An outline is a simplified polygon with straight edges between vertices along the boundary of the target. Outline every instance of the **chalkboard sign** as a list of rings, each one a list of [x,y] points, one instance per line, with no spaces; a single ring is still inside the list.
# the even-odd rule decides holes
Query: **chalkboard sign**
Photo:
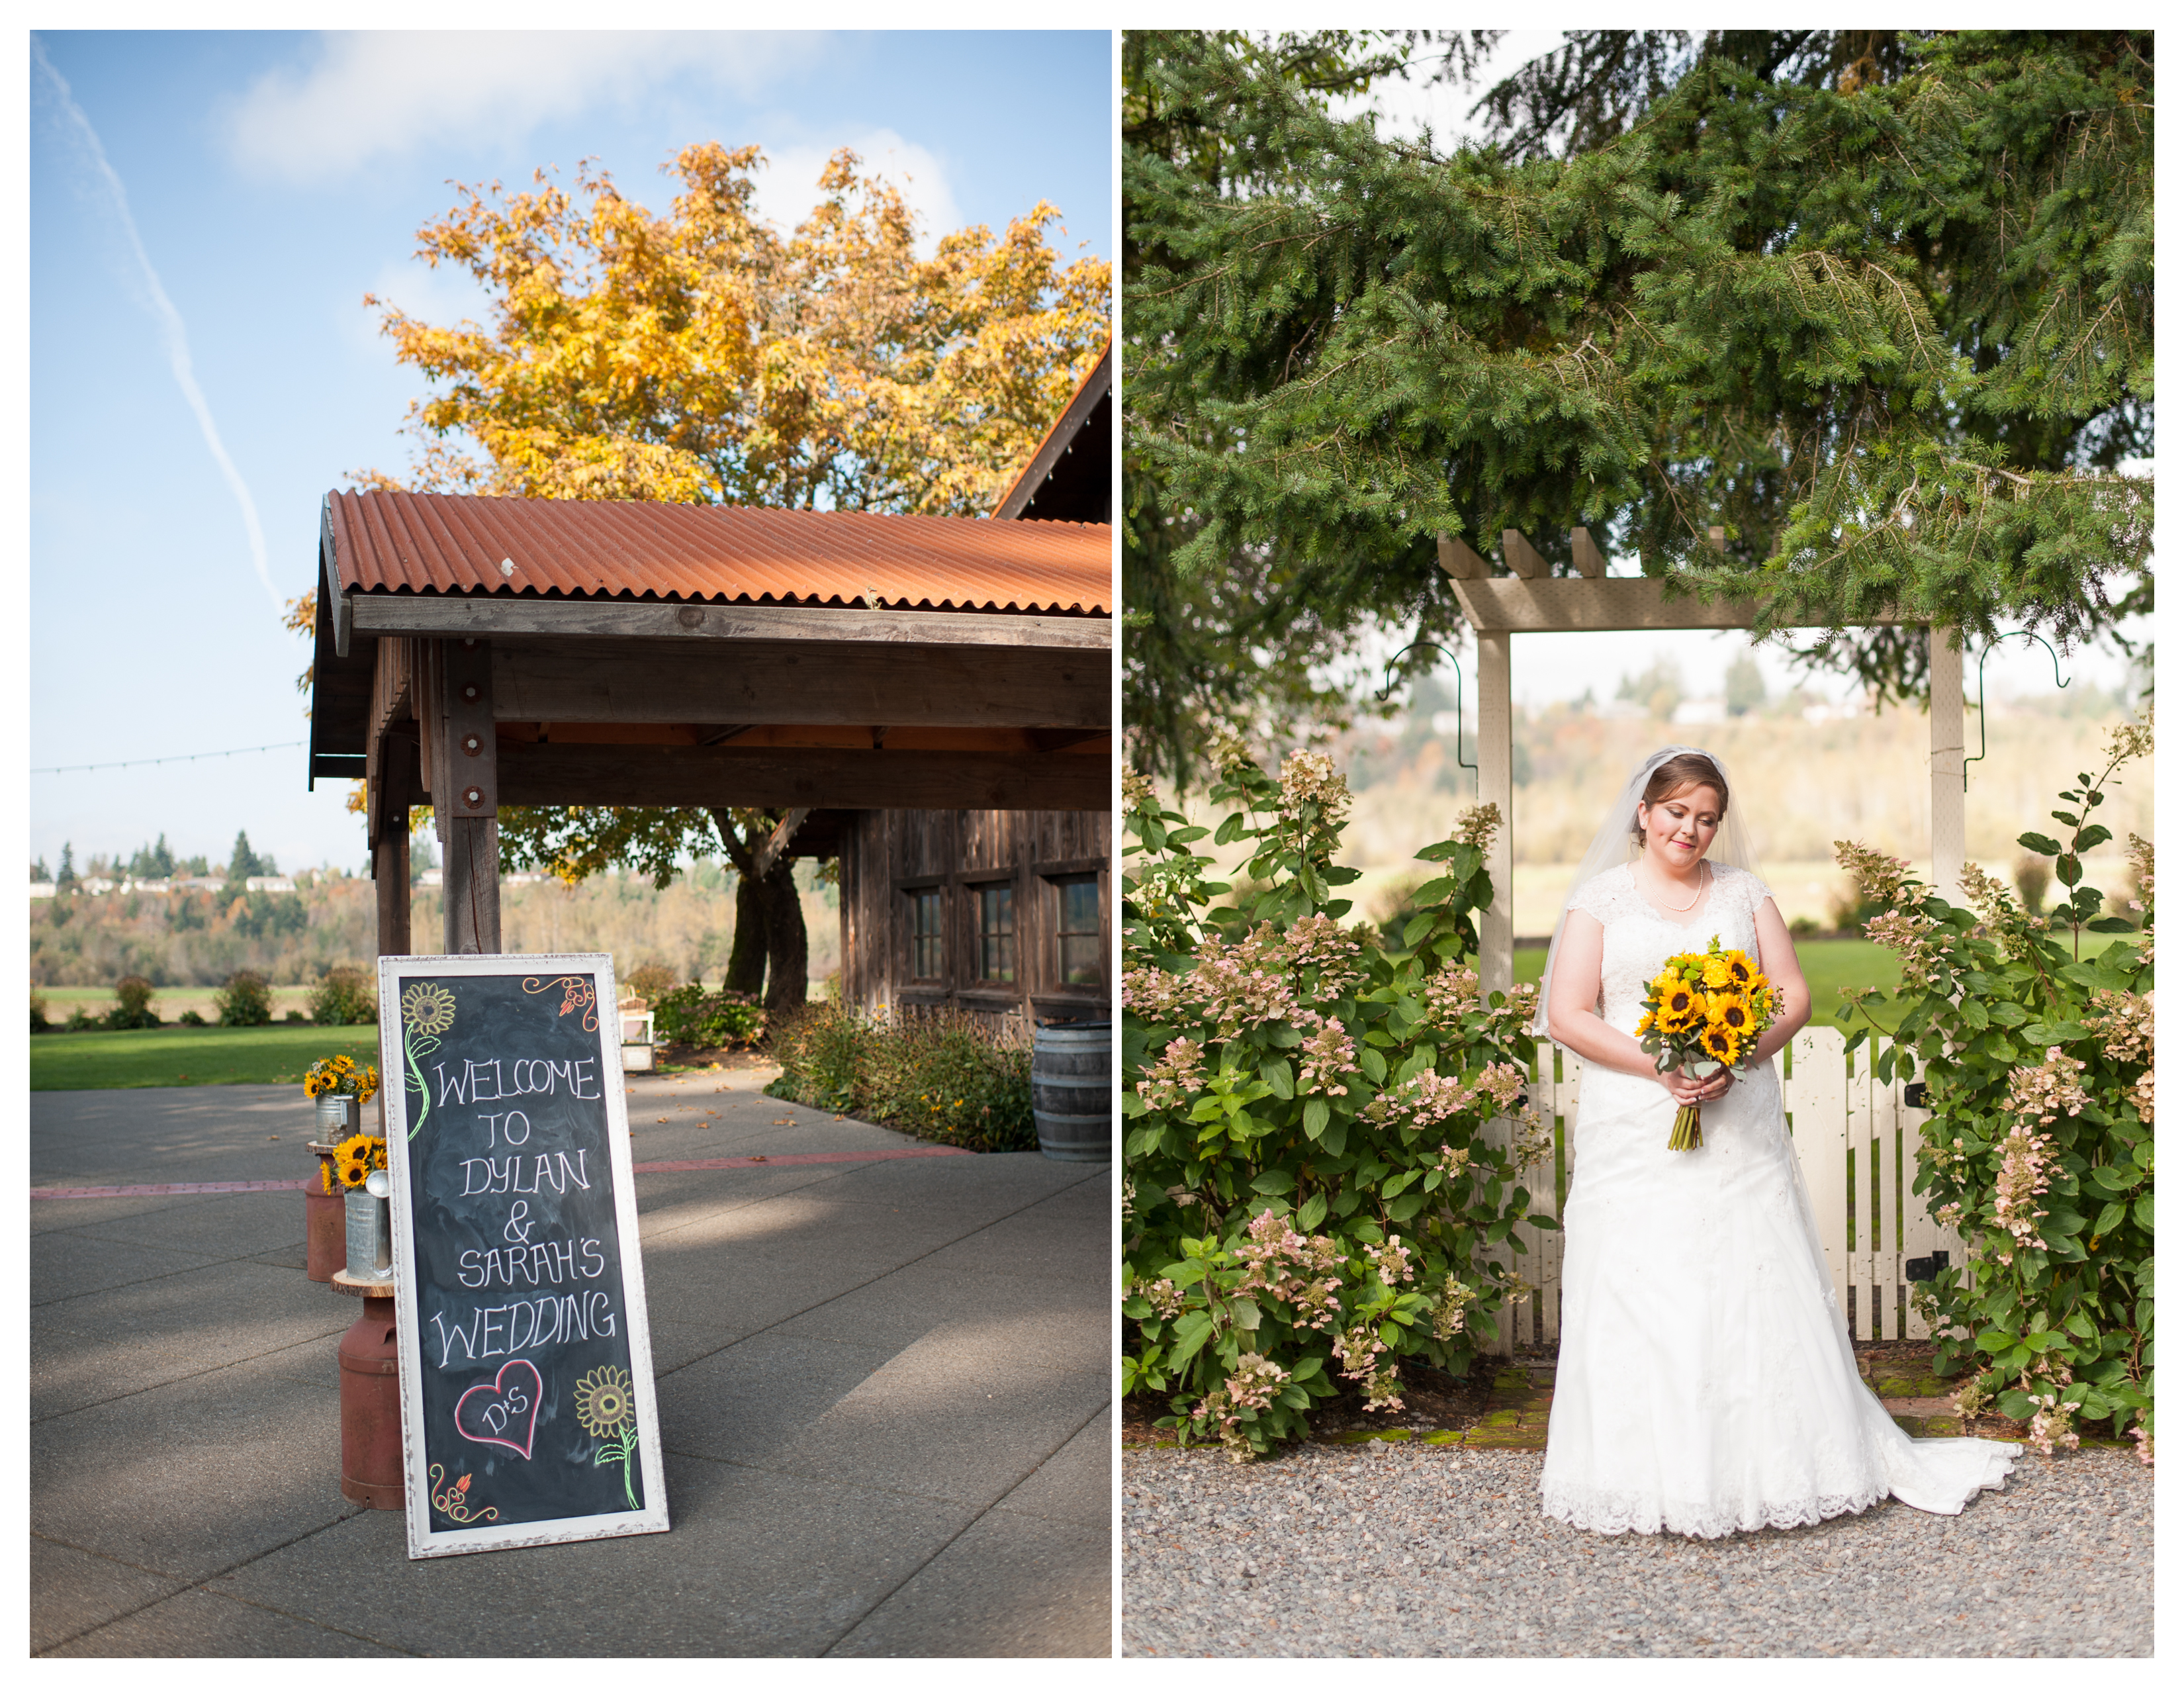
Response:
[[[610,955],[386,956],[380,961],[380,1023],[392,1194],[409,1550],[413,1558],[661,1530],[668,1527]]]

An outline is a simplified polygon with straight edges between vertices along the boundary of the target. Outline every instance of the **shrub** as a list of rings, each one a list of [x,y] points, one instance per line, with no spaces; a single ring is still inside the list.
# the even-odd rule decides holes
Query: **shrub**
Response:
[[[236,972],[214,996],[220,1025],[231,1027],[269,1025],[272,1019],[270,989],[265,978],[254,971],[245,970]]]
[[[677,988],[677,979],[672,969],[655,961],[647,961],[632,968],[621,982],[625,993],[642,998],[649,1007],[655,1006],[663,996]]]
[[[73,1007],[68,1020],[64,1023],[64,1029],[70,1032],[89,1031],[101,1028],[102,1020],[90,1015],[81,1005],[78,1004]]]
[[[708,996],[699,983],[691,983],[667,991],[652,1003],[656,1040],[703,1048],[755,1042],[762,1034],[766,1020],[763,1008],[747,994],[723,990]]]
[[[2130,905],[2143,921],[2096,917],[2102,895],[2082,883],[2084,853],[2112,836],[2090,819],[2107,781],[2125,760],[2152,752],[2152,727],[2132,723],[2114,730],[2105,768],[2063,794],[2063,839],[2027,832],[2019,842],[2053,863],[2064,896],[2048,920],[2039,920],[1974,864],[1963,875],[1970,908],[1956,906],[1908,877],[1908,864],[1843,842],[1836,856],[1886,912],[1868,923],[1868,935],[1903,956],[1902,1022],[1874,1066],[1882,1083],[1922,1063],[1928,1108],[1914,1188],[1964,1239],[1970,1258],[1961,1273],[1916,1287],[1922,1314],[1939,1328],[1961,1328],[1937,1340],[1935,1370],[1944,1376],[1975,1368],[1958,1400],[1973,1408],[1992,1401],[2043,1451],[2077,1443],[2072,1419],[2103,1420],[2140,1439],[2142,1457],[2150,1458],[2153,1429],[2153,845],[2131,838]],[[2096,955],[2081,954],[2086,931],[2118,937]]]
[[[292,1008],[285,1011],[282,1019],[283,1024],[303,1024],[310,1023],[309,1017],[303,1011]]]
[[[30,994],[30,1030],[34,1033],[52,1029],[47,1017],[47,1000],[42,992],[33,989]]]
[[[952,1011],[886,1014],[832,1002],[808,1004],[774,1032],[770,1050],[784,1070],[766,1094],[875,1121],[921,1139],[984,1152],[1022,1151],[1038,1146],[1032,1107],[1030,1049],[1022,1038],[994,1031],[971,1017]]]
[[[2052,873],[2051,864],[2039,854],[2028,850],[2015,865],[2012,877],[2021,905],[2028,913],[2036,916],[2042,913],[2043,901]]]
[[[179,1017],[179,1023],[185,1026],[196,1027],[203,1027],[208,1023],[201,1013],[193,1008],[184,1011]]]
[[[1528,1107],[1514,1148],[1489,1139],[1489,1123],[1517,1111],[1532,1057],[1533,987],[1486,997],[1463,958],[1479,947],[1472,916],[1492,894],[1484,850],[1502,820],[1491,805],[1466,811],[1451,837],[1419,853],[1436,874],[1409,892],[1412,911],[1385,948],[1372,926],[1340,927],[1351,905],[1334,893],[1358,873],[1332,865],[1350,796],[1327,758],[1300,751],[1272,779],[1233,743],[1218,752],[1217,844],[1254,840],[1245,873],[1266,887],[1240,908],[1190,847],[1208,831],[1160,806],[1147,781],[1125,774],[1130,870],[1125,899],[1123,1281],[1125,1391],[1167,1396],[1178,1441],[1215,1435],[1240,1460],[1303,1432],[1309,1408],[1335,1393],[1334,1373],[1362,1389],[1367,1411],[1400,1408],[1398,1362],[1412,1358],[1462,1375],[1517,1284],[1490,1248],[1524,1250],[1520,1222],[1553,1229],[1554,1220],[1530,1214],[1517,1168],[1552,1145]]]
[[[149,981],[140,976],[130,975],[118,980],[114,988],[116,1002],[104,1016],[102,1022],[106,1029],[117,1030],[156,1028],[161,1023],[158,1014],[150,1006],[155,989]]]
[[[362,968],[348,966],[336,966],[328,970],[313,990],[309,999],[309,1018],[319,1025],[376,1024],[377,1002],[375,978]],[[304,1017],[292,1011],[287,1017],[293,1021]]]

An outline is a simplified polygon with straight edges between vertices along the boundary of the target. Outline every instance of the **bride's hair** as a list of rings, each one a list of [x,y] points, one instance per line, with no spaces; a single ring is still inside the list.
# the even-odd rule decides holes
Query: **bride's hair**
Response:
[[[1639,804],[1648,808],[1689,788],[1703,787],[1717,791],[1724,816],[1729,810],[1730,798],[1725,776],[1712,756],[1698,752],[1686,752],[1669,757],[1655,769],[1643,788]],[[1634,805],[1630,827],[1631,837],[1642,847],[1645,832]]]

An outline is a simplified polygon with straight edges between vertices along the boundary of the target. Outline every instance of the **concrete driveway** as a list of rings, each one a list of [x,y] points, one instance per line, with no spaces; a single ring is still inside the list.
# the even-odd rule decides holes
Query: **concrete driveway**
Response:
[[[770,1068],[632,1079],[629,1102],[637,1163],[767,1155],[767,1164],[637,1175],[672,1529],[666,1534],[410,1563],[399,1513],[359,1509],[339,1494],[337,1344],[359,1306],[304,1276],[304,1200],[294,1190],[31,1200],[31,1650],[53,1656],[440,1655],[1100,1655],[1111,1652],[1112,1491],[1112,1173],[1025,1155],[788,1162],[773,1157],[900,1151],[908,1139],[762,1096]],[[32,1095],[31,1184],[46,1189],[300,1178],[312,1117],[299,1089],[231,1087]]]

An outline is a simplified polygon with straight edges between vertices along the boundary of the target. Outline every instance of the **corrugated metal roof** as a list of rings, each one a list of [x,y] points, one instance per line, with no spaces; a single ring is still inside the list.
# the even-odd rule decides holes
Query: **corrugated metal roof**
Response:
[[[1111,528],[1102,525],[602,501],[557,500],[373,491],[329,493],[326,510],[342,588],[374,593],[504,593],[539,596],[1108,615],[1112,605]]]

